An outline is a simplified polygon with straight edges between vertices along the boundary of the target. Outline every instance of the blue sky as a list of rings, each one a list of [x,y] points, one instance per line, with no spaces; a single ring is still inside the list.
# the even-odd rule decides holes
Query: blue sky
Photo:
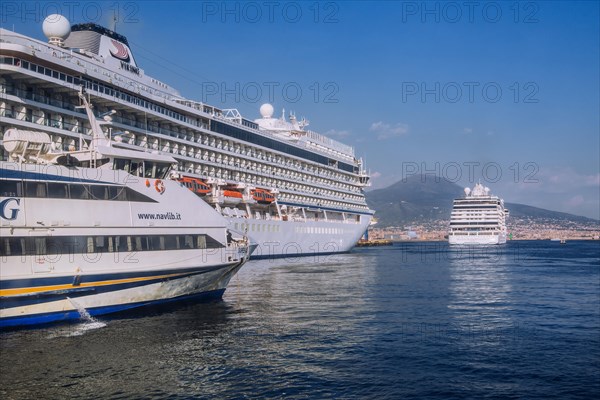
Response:
[[[228,108],[238,108],[247,119],[258,118],[260,104],[272,101],[278,116],[283,108],[311,120],[310,128],[355,147],[357,155],[367,160],[374,188],[382,188],[416,172],[436,173],[465,186],[480,180],[510,202],[518,202],[600,219],[600,38],[600,14],[598,2],[316,2],[223,2],[217,1],[57,2],[3,2],[1,19],[4,26],[42,39],[41,22],[48,12],[60,11],[74,23],[88,21],[107,25],[117,9],[117,31],[128,37],[138,64],[149,74],[179,89],[183,96]]]

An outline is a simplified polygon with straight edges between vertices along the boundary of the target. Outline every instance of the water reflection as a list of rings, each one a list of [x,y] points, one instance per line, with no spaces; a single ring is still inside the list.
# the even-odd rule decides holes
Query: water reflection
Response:
[[[181,365],[181,357],[187,358],[188,368],[180,374],[180,383],[193,391],[200,389],[208,396],[242,392],[258,395],[253,389],[269,387],[274,393],[290,395],[301,389],[290,386],[289,381],[322,380],[332,379],[338,372],[335,366],[343,359],[350,357],[347,349],[366,339],[357,332],[372,319],[374,314],[365,308],[365,294],[373,280],[373,268],[368,268],[368,259],[353,254],[316,259],[308,258],[299,259],[263,260],[250,263],[231,282],[223,300],[231,307],[228,317],[227,330],[179,341],[172,350],[176,356],[171,358],[174,365]],[[354,344],[344,340],[353,336]],[[269,396],[268,392],[261,392],[261,396]]]
[[[511,296],[513,290],[510,280],[510,268],[514,260],[510,246],[449,246],[448,255],[450,274],[449,286],[451,295],[448,307],[457,326],[464,332],[469,335],[490,333],[512,328],[513,324],[511,313],[514,306]]]
[[[521,257],[517,248],[507,246],[482,249],[449,248],[446,243],[410,243],[383,249],[359,249],[353,253],[319,259],[269,260],[248,263],[231,282],[222,301],[136,311],[97,321],[106,325],[100,329],[88,329],[82,324],[0,333],[0,398],[307,398],[485,398],[492,393],[499,398],[536,398],[529,388],[536,388],[539,399],[565,398],[565,381],[584,399],[598,392],[596,360],[598,356],[598,250],[587,244],[570,247],[545,259],[537,257],[553,249],[526,246]],[[566,263],[555,263],[562,256]],[[578,267],[570,262],[577,257]]]

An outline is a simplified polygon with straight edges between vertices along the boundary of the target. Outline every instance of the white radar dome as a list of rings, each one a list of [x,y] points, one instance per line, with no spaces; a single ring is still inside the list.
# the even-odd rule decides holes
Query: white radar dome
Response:
[[[264,103],[260,108],[260,113],[263,118],[271,118],[274,112],[274,109],[272,105],[268,103]]]
[[[44,19],[42,27],[44,35],[48,38],[50,43],[62,45],[62,41],[68,37],[71,31],[70,22],[63,16],[59,14],[51,14]]]
[[[471,189],[469,187],[465,187],[464,190],[464,191],[467,197],[468,196],[469,196],[471,192]]]

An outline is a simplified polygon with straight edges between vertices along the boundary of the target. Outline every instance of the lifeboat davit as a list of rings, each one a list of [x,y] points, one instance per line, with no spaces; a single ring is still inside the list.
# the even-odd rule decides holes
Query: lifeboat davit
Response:
[[[251,190],[252,198],[260,204],[271,204],[275,199],[274,195],[269,191],[265,189],[259,189],[259,188]]]
[[[196,178],[188,177],[183,177],[176,180],[187,186],[189,190],[200,196],[203,196],[211,192],[210,186],[200,179]]]

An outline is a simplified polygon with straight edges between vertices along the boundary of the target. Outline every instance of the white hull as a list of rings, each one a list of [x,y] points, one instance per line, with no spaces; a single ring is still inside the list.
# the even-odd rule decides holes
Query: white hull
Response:
[[[485,234],[487,235],[480,235],[475,232],[468,235],[449,235],[449,244],[454,245],[489,245],[506,244],[506,234],[504,233],[493,235]]]
[[[247,234],[251,242],[258,245],[252,254],[252,258],[288,257],[307,255],[349,252],[356,244],[368,227],[371,219],[371,215],[361,215],[360,223],[352,223],[317,221],[301,222],[297,221],[261,220],[232,217],[228,218],[230,222],[229,229],[236,231],[243,232],[247,229]]]
[[[202,272],[202,268],[195,269],[191,275],[169,280],[165,279],[155,283],[147,284],[141,284],[132,288],[110,290],[103,293],[95,294],[95,289],[89,289],[86,296],[86,288],[93,286],[100,287],[104,282],[94,282],[89,285],[81,284],[81,293],[71,288],[70,293],[45,294],[53,297],[57,300],[41,301],[26,305],[6,308],[0,311],[0,326],[5,327],[38,324],[83,318],[86,313],[92,316],[102,315],[147,305],[162,303],[190,298],[207,297],[220,297],[232,277],[244,263],[242,262],[222,266],[209,272]],[[88,276],[82,276],[81,280],[85,282]],[[13,303],[20,298],[12,298]],[[20,299],[27,300],[25,295]]]

